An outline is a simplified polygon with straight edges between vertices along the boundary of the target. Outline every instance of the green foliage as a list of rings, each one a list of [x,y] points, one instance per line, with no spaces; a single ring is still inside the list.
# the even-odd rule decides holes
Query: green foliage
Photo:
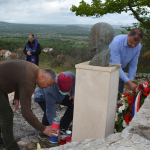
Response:
[[[128,34],[123,30],[122,29],[121,34]]]
[[[48,57],[45,53],[41,53],[39,56],[39,60],[42,62],[43,62],[47,61]]]
[[[7,59],[2,57],[4,56],[0,56],[0,61],[6,60]]]
[[[12,51],[16,50],[21,47],[24,47],[25,46],[25,42],[20,40],[14,40],[8,39],[10,40],[6,39],[0,39],[0,50],[3,49]]]
[[[86,3],[84,0],[82,0],[79,5],[78,7],[74,5],[73,4],[70,10],[76,14],[78,16],[85,16],[89,17],[91,16],[100,17],[106,14],[110,13],[112,14],[116,13],[121,14],[121,12],[126,12],[131,11],[131,15],[140,22],[142,28],[150,28],[150,16],[149,18],[150,11],[149,6],[150,8],[150,4],[149,0],[104,0],[106,1],[98,0],[92,0],[91,3],[91,4]]]
[[[51,66],[54,67],[63,67],[64,63],[65,63],[65,59],[63,58],[54,58],[50,63]]]

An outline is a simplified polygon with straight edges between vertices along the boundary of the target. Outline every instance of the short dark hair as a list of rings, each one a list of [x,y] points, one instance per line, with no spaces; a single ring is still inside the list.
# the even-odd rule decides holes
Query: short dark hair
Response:
[[[31,35],[34,39],[34,34],[32,33],[28,34]]]
[[[50,68],[45,68],[47,69],[42,69],[42,71],[46,74],[50,75],[52,79],[56,82],[57,82],[57,74],[54,70]]]
[[[134,40],[137,41],[138,41],[143,38],[143,31],[142,30],[138,28],[135,28],[131,30],[129,34],[129,36],[134,36]],[[139,38],[140,38],[140,39],[139,40]]]

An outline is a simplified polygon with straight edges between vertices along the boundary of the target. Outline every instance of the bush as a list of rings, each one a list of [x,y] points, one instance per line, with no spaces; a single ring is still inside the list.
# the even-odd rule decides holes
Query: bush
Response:
[[[75,50],[71,52],[71,54],[66,56],[66,59],[69,64],[73,67],[77,64],[80,63],[91,60],[94,56],[95,54],[95,53],[91,51],[86,48],[78,49],[80,48],[76,49]]]
[[[50,63],[51,67],[58,67],[63,66],[63,65],[65,61],[65,59],[61,58],[63,59],[59,58],[54,58]]]
[[[46,62],[48,59],[48,58],[47,54],[41,53],[39,56],[39,60],[42,62]]]

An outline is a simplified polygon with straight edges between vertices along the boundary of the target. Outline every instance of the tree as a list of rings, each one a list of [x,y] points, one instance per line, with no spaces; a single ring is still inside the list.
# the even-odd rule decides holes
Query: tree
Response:
[[[105,0],[105,2],[104,2],[101,0],[92,0],[91,5],[87,3],[83,0],[82,0],[79,5],[78,7],[74,5],[73,4],[70,10],[73,12],[75,12],[76,16],[85,16],[89,17],[91,16],[100,17],[104,15],[109,13],[114,14],[114,13],[121,14],[121,12],[126,12],[131,11],[131,14],[129,15],[133,15],[135,19],[136,19],[139,21],[141,28],[150,29],[150,16],[149,18],[150,10],[150,1],[148,0]]]

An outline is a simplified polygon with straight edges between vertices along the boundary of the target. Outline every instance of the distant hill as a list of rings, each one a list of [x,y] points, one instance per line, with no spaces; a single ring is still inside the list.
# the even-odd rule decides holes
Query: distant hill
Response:
[[[71,36],[89,36],[90,32],[90,30],[93,25],[89,24],[74,24],[70,25],[52,24],[28,24],[10,23],[0,21],[0,36],[3,37],[7,38],[9,37],[14,38],[23,37],[27,38],[27,35],[30,33],[34,33],[37,35],[38,33],[40,37],[41,33],[43,35],[54,35]],[[117,35],[121,33],[121,27],[118,25],[114,25],[112,26],[114,29],[115,35]],[[9,36],[12,35],[14,36]],[[7,33],[7,37],[6,35]],[[6,36],[3,36],[4,35]]]
[[[68,25],[64,27],[67,27],[65,28],[72,29],[77,29],[82,28],[76,25]]]

